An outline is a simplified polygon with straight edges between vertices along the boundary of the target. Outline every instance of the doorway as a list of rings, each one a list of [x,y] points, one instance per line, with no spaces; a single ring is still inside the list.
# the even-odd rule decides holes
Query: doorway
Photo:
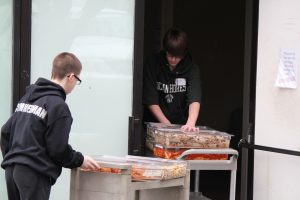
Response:
[[[165,32],[168,28],[173,26],[182,29],[187,33],[189,40],[189,50],[195,63],[199,65],[201,74],[202,88],[202,96],[201,109],[197,124],[211,127],[217,130],[228,132],[233,135],[231,142],[231,146],[236,149],[242,133],[243,98],[244,56],[244,38],[245,16],[245,1],[202,1],[192,0],[188,1],[176,0],[145,0],[144,43],[144,59],[157,52],[161,49],[161,40]],[[219,200],[228,199],[230,175],[228,171],[200,171],[200,186],[199,190],[206,196],[214,200]],[[236,198],[239,199],[239,186],[240,174],[238,173],[237,182],[237,193]],[[193,183],[191,183],[191,190],[193,190]]]

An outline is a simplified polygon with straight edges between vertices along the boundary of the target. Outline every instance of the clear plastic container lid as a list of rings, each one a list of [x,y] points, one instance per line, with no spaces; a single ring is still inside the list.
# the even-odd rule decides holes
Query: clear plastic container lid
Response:
[[[164,130],[165,129],[170,130],[174,130],[181,131],[181,127],[184,125],[176,124],[168,124],[160,123],[150,122],[146,122],[147,126],[147,128],[154,129]],[[196,126],[200,131],[209,130],[213,130],[213,129],[207,126]]]
[[[95,155],[97,156],[92,156],[95,160],[95,161],[99,162],[100,166],[111,167],[117,167],[121,169],[127,169],[131,167],[131,164],[127,162],[125,158],[123,157],[114,156],[104,155]]]
[[[199,131],[189,132],[182,131],[180,126],[176,125],[168,125],[157,123],[148,123],[147,136],[148,140],[152,138],[155,143],[168,147],[174,147],[197,148],[229,148],[229,146],[232,135],[225,132],[218,131],[210,128],[206,126],[199,126]]]
[[[210,129],[199,129],[199,131],[190,132],[184,131],[180,129],[176,129],[162,128],[157,128],[154,133],[161,134],[167,134],[171,135],[176,134],[184,134],[188,136],[199,135],[216,135],[226,137],[232,137],[232,135],[225,132],[218,131]]]
[[[127,155],[126,158],[127,162],[137,164],[147,165],[147,164],[151,165],[155,165],[160,166],[158,165],[164,166],[180,164],[182,164],[186,165],[187,163],[185,161],[179,160],[172,160],[160,158],[147,157],[135,156]]]
[[[115,172],[121,175],[122,169],[131,169],[131,174],[132,180],[136,181],[153,180],[160,180],[176,178],[182,177],[186,175],[187,165],[186,161],[178,160],[171,160],[159,158],[153,158],[137,156],[127,156],[123,157],[113,156],[99,155],[101,156],[93,156],[94,159],[99,162],[100,166],[104,166],[105,167],[97,171],[104,172]]]
[[[139,156],[126,156],[126,158],[128,162],[132,162],[132,178],[135,180],[143,180],[158,179],[160,180],[176,178],[182,177],[186,175],[187,166],[187,162],[182,160],[172,160],[160,158],[141,157]]]
[[[150,168],[159,169],[165,166],[177,165],[178,164],[184,165],[188,164],[184,161],[178,160],[171,160],[159,158],[146,157],[138,156],[134,156],[128,155],[124,157],[112,156],[102,155],[98,155],[96,156],[92,156],[95,160],[101,164],[105,164],[108,166],[116,166],[125,167],[125,168],[129,166],[142,166],[146,168]]]

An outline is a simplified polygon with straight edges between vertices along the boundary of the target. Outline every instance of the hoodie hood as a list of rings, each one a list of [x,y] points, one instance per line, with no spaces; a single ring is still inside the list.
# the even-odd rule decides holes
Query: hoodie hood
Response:
[[[26,88],[26,92],[28,95],[25,101],[29,102],[33,102],[42,97],[51,95],[54,96],[59,96],[66,100],[66,94],[63,88],[59,85],[51,81],[44,78],[40,78],[35,82],[36,83],[31,85]]]
[[[188,52],[177,65],[175,69],[171,71],[169,67],[169,64],[166,57],[166,53],[165,51],[161,51],[158,55],[163,63],[163,64],[165,67],[164,69],[170,73],[173,74],[183,74],[189,70],[192,66],[193,65],[192,60],[192,58],[190,54]]]

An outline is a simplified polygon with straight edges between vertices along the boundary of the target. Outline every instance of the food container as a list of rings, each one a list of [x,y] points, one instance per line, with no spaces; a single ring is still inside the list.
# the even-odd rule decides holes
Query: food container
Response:
[[[189,148],[176,148],[171,147],[171,148],[160,146],[162,145],[154,145],[153,150],[153,155],[161,158],[170,159],[176,159],[185,151],[191,149]],[[185,157],[186,160],[226,160],[228,159],[228,155],[226,154],[190,154]]]
[[[146,136],[146,147],[150,150],[152,151],[154,147],[155,143],[154,138],[152,137]]]
[[[180,129],[181,127],[180,125],[174,124],[168,124],[158,123],[148,122],[146,123],[147,125],[147,138],[151,140],[154,140],[156,134],[155,133],[156,130],[159,129]]]
[[[186,175],[187,165],[188,164],[184,161],[177,161],[165,159],[158,158],[154,158],[135,156],[126,156],[126,161],[133,165],[132,166],[131,173],[133,181],[134,180],[149,180],[154,179],[163,180],[177,178],[182,177]]]
[[[186,176],[187,165],[185,161],[177,161],[158,158],[150,158],[138,156],[127,156],[123,157],[111,156],[107,156],[94,156],[95,160],[99,163],[100,167],[98,171],[107,173],[122,174],[123,170],[131,169],[131,174],[132,180],[136,181],[151,180],[163,180],[177,178]]]
[[[156,123],[149,123],[147,126],[147,139],[150,140],[152,139],[155,143],[161,145],[165,147],[169,147],[192,148],[229,148],[231,137],[229,134],[211,129],[205,126],[199,126],[199,131],[193,132],[185,132],[180,129],[181,125],[168,125]]]
[[[143,157],[129,156],[118,157],[114,156],[91,156],[97,160],[101,167],[112,168],[121,170],[121,173],[104,172],[100,170],[94,171],[86,171],[76,168],[71,170],[70,191],[70,200],[85,200],[90,199],[113,200],[158,200],[162,199],[183,200],[189,200],[190,176],[190,170],[186,168],[186,161],[179,162],[170,160],[160,159],[148,159]],[[136,179],[135,170],[140,170],[142,171]]]
[[[121,174],[125,171],[131,168],[131,167],[130,163],[127,163],[125,158],[124,157],[110,156],[105,155],[102,155],[98,156],[93,156],[93,157],[98,163],[100,167],[97,171],[101,172],[117,174]]]

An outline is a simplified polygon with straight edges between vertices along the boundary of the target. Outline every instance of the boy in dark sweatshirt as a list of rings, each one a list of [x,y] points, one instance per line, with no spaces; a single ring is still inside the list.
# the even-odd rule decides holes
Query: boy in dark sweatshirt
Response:
[[[166,33],[163,39],[163,50],[147,60],[146,60],[144,68],[143,85],[143,103],[146,107],[145,117],[144,121],[154,121],[167,124],[183,124],[182,129],[186,131],[195,131],[199,129],[195,127],[200,110],[201,92],[201,84],[199,66],[193,63],[190,55],[188,52],[187,36],[185,32],[176,28],[170,28]]]
[[[71,93],[77,83],[78,86],[81,82],[79,77],[82,69],[81,61],[72,53],[63,52],[55,57],[53,63],[51,80],[40,78],[33,84],[27,87],[26,93],[18,103],[14,113],[3,126],[1,130],[1,148],[3,159],[1,166],[5,171],[6,182],[7,184],[8,198],[12,200],[24,199],[39,200],[45,200],[49,199],[51,187],[60,175],[63,167],[68,168],[73,168],[80,167],[93,170],[99,168],[98,164],[89,156],[84,156],[79,152],[75,151],[68,143],[71,126],[73,120],[68,106],[65,101],[67,94]]]

